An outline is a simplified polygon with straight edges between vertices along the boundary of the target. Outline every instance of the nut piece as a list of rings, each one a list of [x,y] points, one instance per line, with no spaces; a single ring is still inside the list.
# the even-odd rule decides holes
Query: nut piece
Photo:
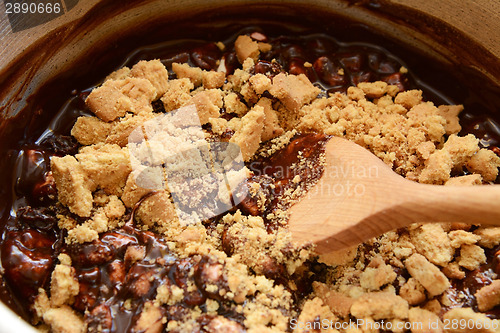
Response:
[[[138,319],[134,328],[134,331],[138,332],[151,333],[158,333],[162,331],[164,325],[162,312],[160,308],[149,302],[144,305],[144,308],[140,315],[139,319]]]

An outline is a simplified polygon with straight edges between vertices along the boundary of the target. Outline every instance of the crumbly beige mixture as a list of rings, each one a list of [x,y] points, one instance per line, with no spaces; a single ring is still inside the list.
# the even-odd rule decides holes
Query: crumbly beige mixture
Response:
[[[467,186],[487,183],[496,179],[500,160],[492,151],[478,148],[478,139],[471,135],[459,136],[460,126],[458,119],[462,106],[438,106],[422,100],[422,92],[417,90],[399,92],[397,87],[381,82],[365,83],[349,88],[347,94],[336,93],[326,97],[318,97],[320,90],[311,83],[306,76],[281,73],[273,77],[251,73],[261,51],[270,47],[247,36],[239,36],[235,45],[237,56],[243,67],[232,75],[193,68],[186,64],[173,64],[172,69],[178,78],[169,80],[167,70],[159,60],[141,61],[130,69],[123,68],[111,74],[101,86],[93,90],[85,102],[96,117],[79,117],[71,133],[83,146],[76,156],[54,157],[51,164],[61,203],[86,221],[78,224],[70,215],[59,215],[59,226],[68,231],[65,242],[76,244],[93,241],[102,233],[125,224],[125,210],[139,204],[135,222],[143,228],[161,233],[180,257],[204,254],[220,264],[213,275],[227,279],[229,288],[220,290],[216,282],[209,289],[235,305],[233,309],[245,317],[244,325],[247,332],[282,332],[288,330],[291,318],[309,324],[325,319],[338,323],[363,319],[366,326],[339,330],[343,332],[373,332],[367,324],[382,320],[396,324],[408,321],[439,322],[437,327],[412,332],[443,332],[443,319],[476,319],[486,322],[491,319],[468,308],[449,308],[448,292],[451,280],[459,280],[485,262],[484,249],[500,244],[500,228],[481,227],[470,232],[470,226],[456,223],[415,225],[405,230],[391,231],[358,247],[322,256],[318,260],[329,265],[327,283],[313,282],[314,291],[294,307],[291,292],[262,273],[282,264],[290,274],[303,268],[304,261],[315,257],[314,250],[295,245],[284,225],[269,233],[261,216],[246,216],[240,211],[225,214],[217,230],[207,230],[200,221],[185,225],[179,221],[168,189],[146,197],[151,190],[139,187],[131,166],[129,136],[135,128],[154,118],[152,102],[161,99],[167,112],[184,106],[195,105],[202,125],[209,124],[212,133],[206,132],[207,137],[232,133],[229,141],[240,146],[245,161],[270,154],[287,144],[296,132],[318,132],[347,138],[369,149],[402,176],[423,183]],[[41,289],[35,306],[38,315],[55,333],[76,333],[85,331],[83,320],[70,307],[78,287],[69,257],[62,255],[52,277],[50,293]],[[202,312],[197,306],[181,321],[168,321],[160,309],[163,304],[172,305],[183,300],[183,290],[173,285],[163,285],[158,288],[156,300],[147,304],[136,324],[136,331],[159,332],[163,329],[191,332]],[[500,303],[500,279],[476,292],[479,309],[484,312]],[[205,310],[218,318],[210,322],[209,332],[237,332],[240,326],[217,314],[218,303],[208,298]],[[134,261],[144,258],[144,248],[128,248],[126,259]],[[231,257],[222,251],[223,239],[230,239],[234,247]],[[453,178],[453,173],[465,167],[471,174]],[[222,110],[238,115],[230,120],[220,117]],[[314,332],[301,326],[294,332]],[[287,199],[296,199],[299,194],[287,193]],[[270,148],[262,149],[262,143],[270,141]],[[285,220],[286,213],[273,218]],[[405,269],[409,276],[400,275]],[[203,195],[191,192],[191,196]]]

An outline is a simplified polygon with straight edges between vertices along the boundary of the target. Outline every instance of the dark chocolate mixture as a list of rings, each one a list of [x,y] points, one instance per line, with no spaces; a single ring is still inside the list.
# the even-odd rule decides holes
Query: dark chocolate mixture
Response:
[[[65,208],[56,205],[57,193],[49,168],[49,157],[76,153],[79,145],[68,133],[78,116],[88,114],[84,101],[91,88],[77,90],[76,86],[66,103],[46,112],[50,115],[50,124],[38,127],[19,142],[13,170],[10,217],[4,222],[1,245],[1,253],[4,281],[0,289],[3,301],[27,318],[31,317],[30,306],[40,287],[47,287],[58,253],[69,253],[77,272],[80,290],[73,307],[82,313],[89,311],[85,316],[90,331],[96,331],[99,326],[106,332],[121,332],[130,331],[145,302],[155,298],[156,288],[161,284],[174,284],[184,289],[184,299],[181,305],[167,307],[167,318],[174,320],[182,318],[185,309],[204,304],[207,297],[220,301],[219,313],[241,324],[243,319],[229,309],[218,297],[205,289],[207,284],[226,284],[223,280],[211,281],[220,264],[200,255],[180,260],[170,250],[160,236],[135,229],[133,221],[133,211],[128,212],[131,221],[124,227],[101,235],[100,240],[80,246],[68,245],[62,242],[64,234],[57,226],[56,212]],[[437,103],[466,103],[462,117],[463,133],[473,133],[480,139],[482,144],[499,154],[500,136],[499,127],[491,115],[499,116],[500,104],[496,104],[494,110],[478,103],[473,91],[467,93],[467,101],[440,89],[445,82],[454,80],[449,72],[440,71],[422,81],[413,75],[427,60],[408,56],[405,62],[379,45],[380,39],[363,28],[354,25],[353,41],[346,42],[347,37],[339,35],[337,39],[321,31],[316,27],[304,27],[299,35],[286,21],[281,25],[253,25],[242,28],[237,25],[218,26],[208,40],[175,40],[135,50],[125,61],[124,65],[131,65],[139,60],[160,58],[170,70],[172,62],[185,62],[208,70],[217,68],[217,59],[224,58],[228,74],[240,66],[231,43],[237,35],[247,33],[257,40],[272,43],[272,51],[264,54],[255,66],[255,72],[273,76],[283,71],[294,74],[303,73],[326,94],[330,92],[346,91],[347,87],[363,82],[380,80],[399,86],[401,90],[416,88],[424,90],[425,97]],[[248,166],[256,175],[248,181],[259,182],[270,199],[294,184],[289,175],[276,173],[278,166],[292,165],[299,151],[303,151],[307,158],[315,160],[326,137],[322,135],[309,134],[296,136],[287,147],[268,158],[261,159]],[[488,256],[488,263],[454,286],[455,293],[466,296],[462,304],[475,306],[474,291],[491,282],[490,276],[493,271],[499,273],[498,253],[495,249]],[[291,279],[295,280],[298,287],[293,293],[297,299],[309,292],[312,281],[322,279],[321,265],[309,261],[311,275],[297,273],[289,277],[284,267],[274,266],[267,269],[264,274],[279,283]],[[124,254],[129,246],[146,248],[146,257],[138,262],[129,262]],[[237,207],[250,214],[257,214],[254,204],[250,198]],[[314,181],[321,173],[319,166],[317,170],[301,170],[303,177]],[[195,291],[187,291],[188,271],[194,269]],[[224,251],[231,255],[231,240],[223,240]],[[213,43],[222,39],[228,47],[223,52]],[[276,204],[275,199],[267,201],[266,211],[271,212]],[[491,318],[500,318],[499,309],[495,309],[487,313]],[[399,69],[403,66],[409,67],[410,74],[402,74]],[[217,225],[218,218],[206,222],[208,227]],[[125,301],[131,297],[138,301],[125,306]],[[155,112],[163,112],[160,102],[155,105]],[[210,318],[200,317],[200,328],[204,320],[208,322]],[[273,228],[272,222],[267,221],[269,230]],[[431,79],[436,79],[436,89]],[[313,66],[305,66],[306,61]]]

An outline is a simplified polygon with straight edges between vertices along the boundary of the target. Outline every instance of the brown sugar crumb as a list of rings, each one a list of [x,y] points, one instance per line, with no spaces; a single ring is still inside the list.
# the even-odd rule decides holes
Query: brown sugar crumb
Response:
[[[420,176],[419,181],[425,183],[429,183],[442,184],[450,178],[450,174],[453,169],[458,169],[464,166],[469,159],[479,151],[478,143],[478,139],[470,134],[464,137],[460,137],[454,134],[448,138],[441,150],[438,150],[429,156],[429,159],[425,162],[425,167]]]
[[[467,244],[469,245],[477,243],[477,242],[481,237],[472,233],[462,230],[453,230],[448,233],[448,238],[449,236],[451,246],[454,248],[460,248],[462,245]]]
[[[165,111],[171,111],[179,108],[191,102],[192,97],[190,93],[191,90],[194,89],[194,85],[189,78],[178,78],[180,79],[170,80],[169,82],[167,92],[160,98],[164,105]]]
[[[481,149],[474,155],[470,159],[466,164],[467,168],[470,172],[481,174],[484,181],[489,182],[493,181],[497,178],[498,174],[498,169],[500,166],[500,157],[496,155],[493,151],[485,149]]]
[[[259,146],[264,128],[264,123],[265,117],[264,108],[260,106],[254,106],[246,115],[241,118],[241,122],[235,132],[230,141],[239,145],[244,160],[247,161],[252,157],[259,147]]]
[[[400,297],[389,292],[373,292],[364,294],[353,302],[350,311],[353,316],[357,318],[372,318],[376,320],[383,319],[406,319],[408,316],[408,311],[409,309],[407,301]]]
[[[142,112],[150,112],[153,110],[151,103],[155,98],[157,93],[155,87],[146,79],[132,78],[128,77],[121,80],[109,80],[104,82],[103,85],[93,90],[86,99],[86,103],[90,110],[98,117],[105,122],[109,122],[124,116],[127,112],[131,112],[135,114]]]
[[[192,67],[185,63],[181,64],[177,63],[173,63],[172,65],[172,69],[177,76],[178,79],[183,79],[185,78],[190,80],[194,87],[197,87],[201,85],[203,80],[203,70],[197,67]]]
[[[173,204],[168,193],[164,191],[160,191],[144,199],[138,209],[136,214],[139,222],[143,225],[151,228],[156,226],[160,230],[165,230],[175,223],[177,216],[174,205]]]
[[[381,97],[387,93],[387,89],[388,87],[387,83],[380,81],[376,81],[378,82],[362,82],[358,84],[358,88],[362,90],[365,96],[369,98],[377,98]]]
[[[445,130],[448,135],[452,134],[456,134],[460,132],[462,128],[461,127],[458,116],[463,109],[463,105],[442,105],[438,107],[439,113],[446,121]]]
[[[332,313],[341,318],[348,318],[350,311],[352,305],[354,301],[354,299],[339,292],[329,289],[327,285],[319,282],[314,282],[313,286],[315,294],[323,300],[323,303],[329,307]]]
[[[135,172],[131,172],[128,177],[121,198],[126,207],[131,208],[138,202],[147,194],[151,192],[151,189],[146,189],[137,185],[136,181],[137,175]]]
[[[411,276],[415,278],[428,292],[432,296],[436,296],[441,294],[449,288],[450,286],[449,280],[447,278],[436,266],[431,263],[423,256],[419,254],[414,254],[405,261],[405,266]]]
[[[482,227],[475,230],[473,234],[480,236],[480,240],[478,242],[479,245],[488,248],[492,248],[500,244],[500,227]]]
[[[489,318],[484,314],[474,312],[471,308],[454,308],[446,312],[443,316],[443,322],[461,322],[479,323],[468,326],[462,326],[458,325],[458,327],[450,327],[446,332],[455,333],[467,333],[471,332],[486,333],[492,333],[497,332],[495,323]]]
[[[410,90],[412,91],[407,91],[399,93],[396,97],[394,101],[395,104],[399,104],[403,106],[407,109],[409,110],[413,107],[419,104],[422,100],[422,91],[418,90]]]
[[[453,279],[457,279],[459,280],[465,278],[466,274],[465,273],[460,267],[458,263],[454,261],[443,267],[442,271],[448,278]]]
[[[205,89],[214,89],[222,87],[225,82],[226,77],[224,72],[208,71],[203,71],[202,76],[202,84]]]
[[[43,315],[43,319],[46,324],[50,326],[52,333],[82,333],[86,331],[85,323],[69,306],[65,305],[58,308],[51,308],[46,311]]]
[[[454,249],[451,244],[448,235],[439,224],[425,224],[417,228],[410,231],[411,241],[415,246],[417,251],[422,254],[432,263],[441,266],[445,265],[453,259]]]
[[[226,110],[226,112],[230,113],[234,113],[239,116],[243,116],[248,110],[248,107],[242,102],[237,94],[233,92],[227,93],[228,94],[224,96],[224,106]]]
[[[130,68],[129,68],[125,66],[113,72],[107,76],[104,80],[104,81],[111,80],[119,80],[124,79],[128,76],[130,72]]]
[[[112,124],[103,121],[96,117],[79,117],[73,127],[71,131],[71,135],[77,139],[80,144],[85,145],[90,145],[105,142],[107,137],[111,130]]]
[[[133,66],[128,75],[131,77],[147,79],[153,85],[156,90],[156,94],[155,99],[157,99],[163,95],[167,91],[168,87],[168,71],[165,67],[160,60],[156,60],[144,61],[138,61],[140,62]]]
[[[160,308],[154,305],[150,301],[144,305],[144,308],[141,313],[135,325],[134,330],[139,332],[150,333],[160,333],[163,328],[165,323],[163,320],[163,314]]]
[[[125,147],[128,143],[129,137],[132,132],[137,128],[156,116],[152,113],[143,113],[136,115],[128,114],[124,117],[114,122],[108,136],[105,141],[105,143],[118,145],[121,147]]]
[[[460,253],[460,257],[458,261],[459,265],[469,270],[473,270],[479,268],[480,265],[486,263],[486,257],[483,249],[476,245],[466,245],[461,246]]]
[[[83,147],[76,156],[83,172],[85,173],[85,177],[97,188],[103,189],[108,194],[121,195],[128,175],[131,171],[130,159],[127,148],[122,148],[117,145],[109,144],[97,145]]]
[[[284,131],[281,127],[279,123],[279,118],[277,113],[272,107],[272,102],[269,98],[262,97],[256,105],[263,107],[265,119],[264,126],[261,137],[261,141],[264,142],[282,135]]]
[[[479,174],[473,174],[469,175],[466,175],[457,177],[453,177],[446,181],[447,182],[443,185],[450,186],[464,186],[481,185],[483,182],[482,176]]]
[[[223,105],[222,95],[220,90],[212,89],[210,90],[206,90],[198,93],[192,98],[192,102],[196,107],[200,121],[201,125],[208,123],[210,118],[217,118],[220,114],[220,110]]]
[[[317,97],[320,92],[320,89],[314,86],[304,74],[296,75],[298,76],[281,73],[273,77],[270,93],[281,101],[286,108],[291,111],[298,111],[299,108],[306,104],[310,103],[313,99]]]
[[[262,74],[257,74],[250,77],[249,81],[251,85],[254,90],[258,95],[262,95],[263,93],[271,88],[272,84],[271,79],[269,79],[266,75]]]
[[[80,216],[90,216],[93,201],[92,192],[94,185],[86,180],[86,176],[79,162],[72,156],[67,156],[63,157],[55,157],[51,159],[51,167],[58,191],[58,199],[62,204],[67,206],[74,213]]]
[[[416,305],[421,303],[426,300],[426,296],[424,287],[414,278],[410,278],[400,289],[399,295],[407,301],[409,305]]]
[[[387,284],[391,283],[396,279],[397,275],[394,271],[390,265],[386,265],[380,257],[375,257],[360,275],[360,283],[362,287],[368,290],[379,290],[383,286]]]
[[[51,280],[51,288],[50,286],[51,293],[50,302],[52,307],[59,307],[64,304],[71,303],[73,299],[79,292],[79,284],[75,277],[75,269],[71,265],[71,261],[67,255],[61,253],[60,258],[61,264],[57,265],[52,273]]]
[[[236,39],[235,44],[235,49],[237,57],[240,63],[242,63],[248,58],[255,60],[257,60],[259,56],[260,52],[259,48],[259,44],[250,37],[245,35],[241,35]]]
[[[418,325],[413,325],[416,327],[410,331],[413,333],[440,333],[444,332],[443,324],[439,317],[434,313],[427,310],[415,307],[410,309],[408,316],[408,320],[413,323],[418,323]]]
[[[304,333],[311,331],[307,327],[313,328],[319,326],[315,322],[324,322],[325,320],[331,323],[336,322],[337,320],[336,316],[330,311],[329,307],[325,306],[321,298],[317,297],[311,300],[307,300],[304,304],[301,312],[296,322],[301,324],[304,328],[302,329],[300,328],[293,331],[296,332]]]

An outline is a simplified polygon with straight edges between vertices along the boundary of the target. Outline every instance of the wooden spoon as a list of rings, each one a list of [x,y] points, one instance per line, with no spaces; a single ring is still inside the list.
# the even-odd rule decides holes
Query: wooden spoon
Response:
[[[363,147],[341,138],[333,138],[325,145],[326,163],[324,173],[316,185],[309,190],[305,197],[291,207],[289,225],[294,240],[310,242],[317,244],[316,251],[321,254],[355,245],[388,231],[407,226],[416,222],[462,222],[474,224],[500,225],[500,185],[466,186],[445,186],[421,184],[406,179],[398,175],[377,157]]]

